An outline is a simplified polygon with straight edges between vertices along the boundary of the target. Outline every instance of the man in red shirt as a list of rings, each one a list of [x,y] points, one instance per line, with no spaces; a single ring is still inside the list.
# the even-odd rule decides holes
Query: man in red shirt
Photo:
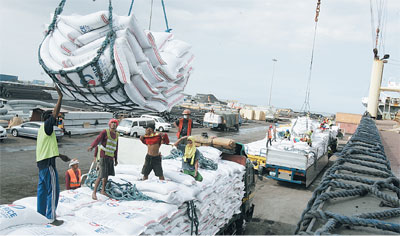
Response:
[[[94,189],[92,195],[93,200],[97,200],[96,192],[101,179],[102,179],[102,185],[101,194],[108,196],[105,191],[105,187],[108,180],[108,176],[115,176],[114,166],[117,166],[118,162],[117,160],[118,146],[118,134],[116,131],[118,124],[118,120],[112,118],[109,122],[109,128],[102,131],[90,146],[87,151],[92,151],[96,147],[94,162],[99,158],[100,166],[97,179],[96,178]]]
[[[79,168],[79,163],[78,159],[75,158],[71,160],[69,164],[70,169],[66,171],[65,176],[66,188],[67,190],[72,189],[76,189],[80,187],[81,187],[81,171]]]
[[[161,144],[169,144],[169,139],[167,134],[161,133],[154,133],[155,127],[154,125],[150,125],[146,130],[146,134],[140,137],[141,142],[148,146],[148,151],[146,156],[144,165],[142,169],[142,174],[144,175],[143,180],[147,180],[149,175],[152,170],[154,170],[155,174],[160,180],[164,180],[163,172],[162,167],[161,160],[162,162],[161,154],[159,151]]]

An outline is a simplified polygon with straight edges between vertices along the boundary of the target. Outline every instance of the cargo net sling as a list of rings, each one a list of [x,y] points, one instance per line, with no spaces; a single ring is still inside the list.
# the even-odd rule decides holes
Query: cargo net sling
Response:
[[[192,65],[195,56],[189,51],[191,47],[188,43],[175,39],[173,33],[144,31],[138,24],[135,16],[121,16],[113,15],[112,5],[110,0],[108,11],[101,11],[86,15],[61,15],[66,1],[62,0],[55,11],[52,21],[44,33],[45,37],[39,47],[39,62],[45,71],[66,95],[95,108],[134,110],[138,109],[159,112],[170,111],[172,107],[183,100],[183,91],[193,70]]]
[[[297,225],[295,234],[314,234],[318,235],[325,234],[381,234],[400,233],[400,196],[399,179],[394,176],[391,170],[389,161],[386,156],[378,130],[373,120],[365,113],[355,133],[345,146],[342,152],[338,155],[339,159],[327,171],[318,187],[313,194]]]

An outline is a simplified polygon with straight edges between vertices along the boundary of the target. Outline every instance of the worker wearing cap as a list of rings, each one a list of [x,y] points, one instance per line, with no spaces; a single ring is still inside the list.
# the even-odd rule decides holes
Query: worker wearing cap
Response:
[[[52,220],[51,224],[58,226],[64,222],[56,219],[56,208],[57,208],[60,190],[58,178],[58,173],[56,167],[56,158],[59,157],[65,162],[70,161],[68,157],[59,153],[57,139],[54,130],[54,126],[56,126],[56,119],[60,111],[63,94],[57,86],[55,88],[58,94],[58,101],[51,114],[50,113],[44,117],[45,122],[40,127],[38,133],[36,151],[36,160],[39,171],[39,177],[37,191],[37,211],[41,214]]]
[[[184,155],[183,154],[182,161],[182,169],[184,173],[189,175],[191,176],[197,181],[201,182],[203,179],[202,175],[198,172],[199,164],[198,162],[200,154],[195,145],[195,140],[193,136],[188,136],[190,137],[185,136],[185,137],[180,138],[175,142],[174,146],[176,146],[178,150],[182,151]],[[186,145],[180,143],[184,140],[186,140]]]
[[[313,129],[312,129],[306,133],[306,141],[309,146],[312,147],[312,139]]]
[[[72,189],[76,189],[80,187],[81,187],[81,171],[79,168],[79,160],[75,158],[71,160],[69,164],[70,169],[67,170],[65,174],[65,178],[66,188],[67,190]]]
[[[159,149],[160,151],[161,144],[169,144],[169,139],[167,134],[163,133],[158,133],[154,132],[155,130],[155,124],[150,124],[147,128],[144,136],[140,136],[140,140],[141,140],[143,144],[147,145],[148,149],[145,159],[145,162],[142,169],[143,180],[147,180],[148,176],[153,169],[155,174],[160,180],[164,180],[164,177],[162,167],[162,159]]]
[[[273,141],[276,142],[277,130],[276,129],[278,125],[276,122],[273,128]]]
[[[108,176],[115,176],[114,166],[117,166],[118,162],[117,160],[118,146],[118,139],[119,135],[116,131],[118,124],[118,120],[112,119],[108,122],[109,128],[102,131],[93,142],[88,149],[88,151],[92,151],[96,147],[95,157],[93,162],[97,162],[96,161],[99,155],[100,167],[92,195],[93,200],[97,200],[96,192],[101,179],[102,179],[102,185],[101,194],[108,196],[105,191],[105,187],[108,180]]]
[[[285,132],[284,137],[285,138],[289,140],[290,142],[291,136],[289,129],[288,128]]]
[[[188,109],[185,109],[182,114],[183,116],[184,117],[180,119],[174,123],[174,125],[178,130],[177,134],[176,135],[179,140],[180,137],[189,136],[191,135],[191,131],[193,124],[193,123],[192,119],[189,118],[191,113],[192,112]]]
[[[268,149],[268,142],[272,147],[272,131],[273,133],[272,129],[272,125],[270,125],[267,132],[267,141],[266,146]]]

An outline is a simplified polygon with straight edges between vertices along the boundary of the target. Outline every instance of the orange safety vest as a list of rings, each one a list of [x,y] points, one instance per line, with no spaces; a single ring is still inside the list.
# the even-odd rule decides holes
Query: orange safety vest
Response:
[[[81,186],[81,171],[82,170],[78,169],[78,180],[77,177],[75,174],[74,170],[72,168],[68,170],[68,173],[70,177],[70,188],[76,188]]]
[[[272,137],[272,133],[271,129],[268,129],[268,138],[271,139]]]
[[[179,121],[178,131],[176,135],[178,139],[180,138],[180,134],[182,130],[183,124],[183,119],[182,117]],[[191,133],[192,120],[190,119],[188,119],[188,124],[187,135],[188,137]]]

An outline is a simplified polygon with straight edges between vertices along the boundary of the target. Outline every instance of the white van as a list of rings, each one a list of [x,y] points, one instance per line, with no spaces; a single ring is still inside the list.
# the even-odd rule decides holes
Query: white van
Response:
[[[171,125],[168,123],[162,118],[158,116],[146,115],[142,115],[141,118],[149,118],[154,120],[155,121],[155,125],[156,129],[157,130],[161,132],[165,131],[167,132],[171,129]]]
[[[126,118],[122,120],[121,121],[116,130],[118,132],[121,134],[125,135],[129,135],[134,137],[138,137],[145,134],[145,130],[150,124],[155,125],[155,121],[153,119],[147,118]]]

